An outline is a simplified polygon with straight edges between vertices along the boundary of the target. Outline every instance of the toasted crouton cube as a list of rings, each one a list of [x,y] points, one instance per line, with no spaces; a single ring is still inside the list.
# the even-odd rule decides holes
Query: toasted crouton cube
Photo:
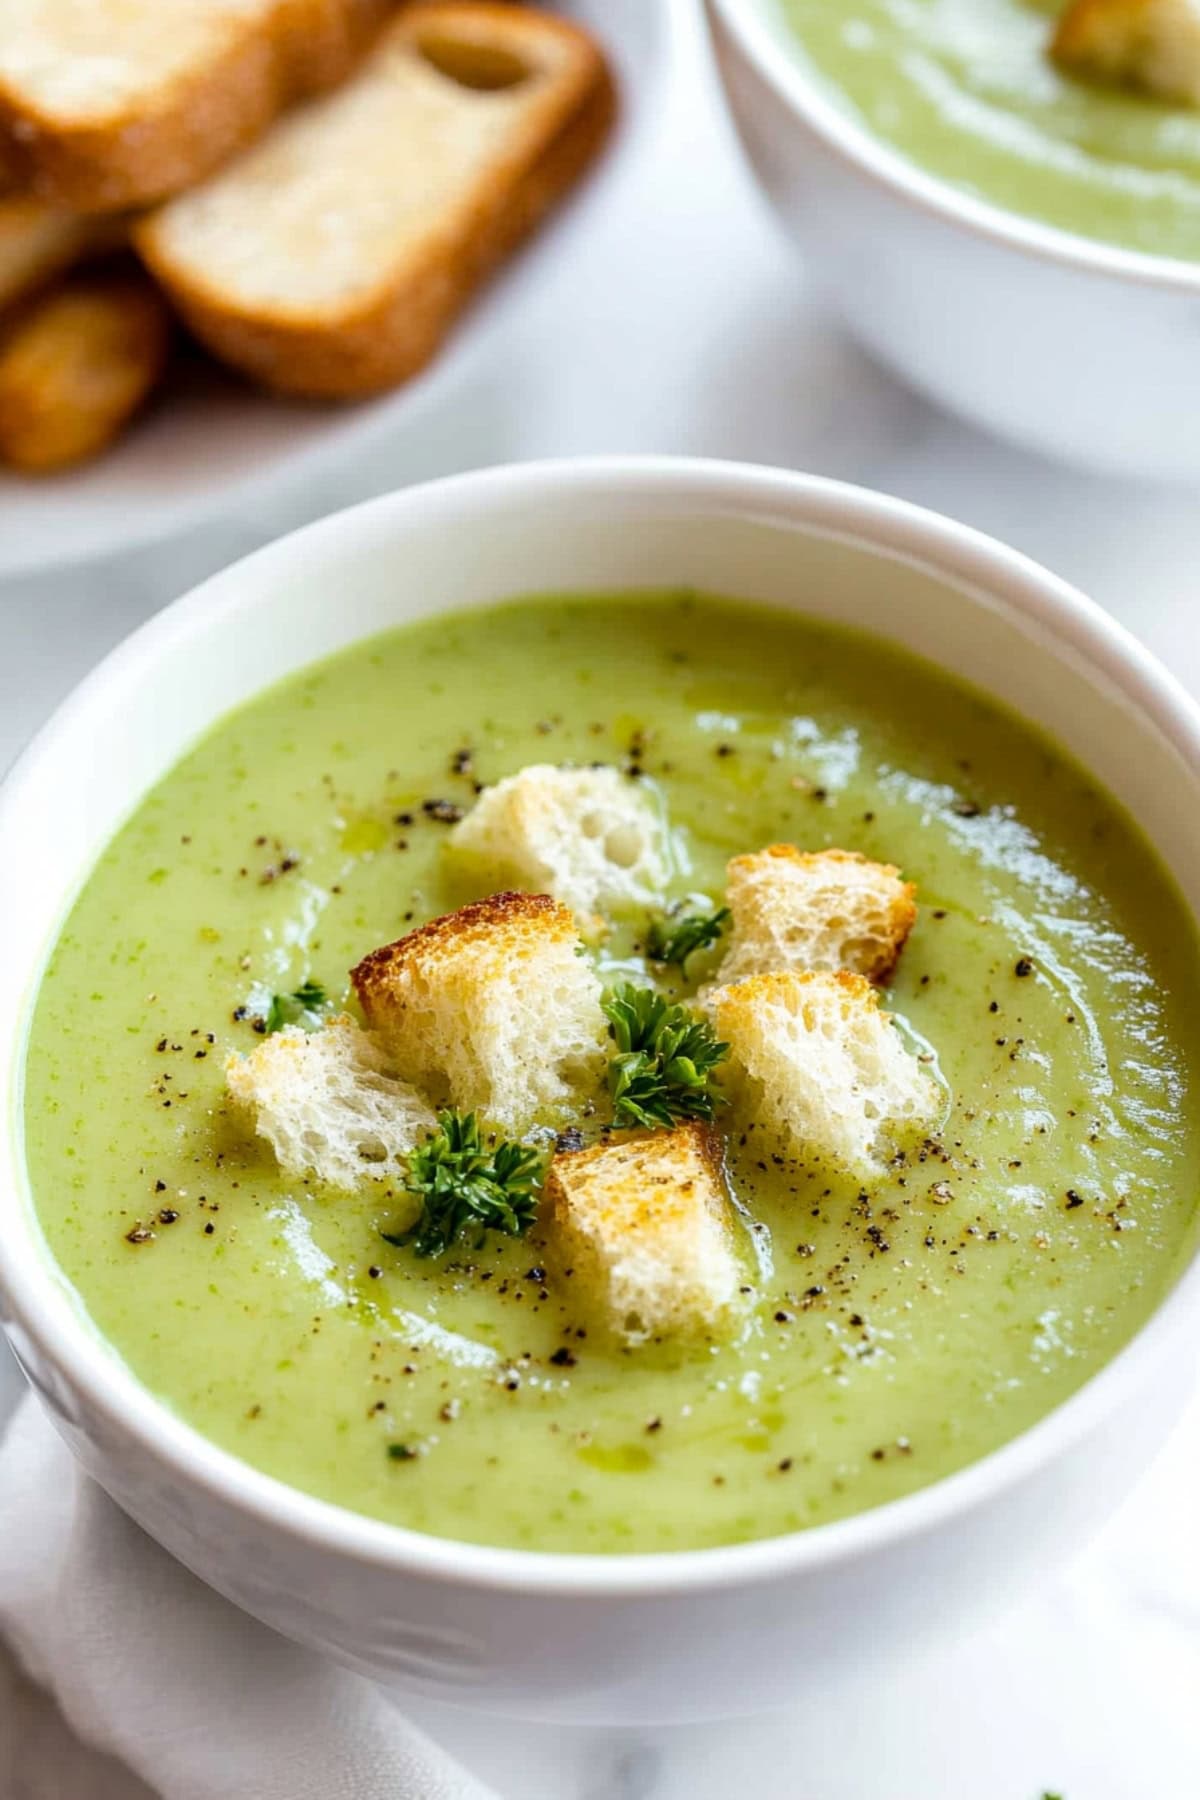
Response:
[[[1062,68],[1089,78],[1135,87],[1164,100],[1200,105],[1200,7],[1195,0],[1073,0],[1059,21],[1050,51]]]
[[[729,1043],[731,1065],[744,1084],[754,1117],[797,1157],[812,1158],[864,1175],[878,1172],[904,1140],[930,1127],[940,1107],[938,1084],[911,1053],[879,1004],[878,993],[862,975],[841,971],[830,973],[780,973],[755,976],[714,992],[708,1003],[718,1033]]]
[[[603,1060],[602,1042],[605,1029],[599,978],[582,950],[571,912],[544,894],[503,893],[461,908],[372,953],[351,972],[368,1024],[378,1032],[401,1075],[463,1111],[475,1111],[511,1135],[522,1135],[569,1098],[574,1087],[598,1082]]]
[[[916,917],[913,885],[902,881],[895,866],[877,863],[857,853],[834,849],[808,854],[789,844],[775,844],[758,853],[733,858],[728,865],[727,901],[733,916],[729,947],[714,982],[721,986],[753,975],[795,969],[824,972],[846,969],[881,983],[890,977]]]
[[[290,1026],[264,1039],[247,1058],[231,1055],[225,1067],[228,1089],[236,1103],[253,1117],[257,1132],[271,1144],[281,1169],[291,1177],[309,1173],[334,1186],[353,1189],[365,1179],[396,1179],[399,1163],[435,1122],[431,1109],[412,1087],[397,1078],[389,1060],[374,1039],[345,1014],[310,1032]]]
[[[694,1333],[726,1323],[737,1301],[741,1276],[722,1173],[719,1140],[707,1126],[691,1123],[658,1133],[555,1156],[549,1168],[545,1192],[551,1208],[551,1231],[574,1276],[618,1338],[632,1345],[658,1336]]]
[[[662,819],[647,789],[613,768],[562,768],[551,765],[532,765],[484,790],[472,811],[454,828],[450,841],[454,851],[469,864],[551,895],[583,918],[609,907],[652,903],[668,879],[666,835]]]

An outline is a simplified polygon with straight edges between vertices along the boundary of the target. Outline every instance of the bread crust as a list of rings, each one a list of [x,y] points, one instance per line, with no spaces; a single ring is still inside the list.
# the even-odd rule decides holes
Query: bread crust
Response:
[[[635,1131],[609,1134],[602,1141],[582,1149],[557,1151],[547,1169],[544,1196],[560,1219],[568,1213],[571,1184],[584,1172],[616,1163],[655,1171],[650,1179],[655,1187],[666,1186],[674,1179],[677,1165],[692,1159],[717,1191],[722,1190],[724,1158],[721,1136],[711,1125],[701,1121],[686,1121],[667,1130],[656,1132]],[[635,1209],[640,1223],[654,1224],[657,1212],[651,1187],[639,1196]]]
[[[406,970],[419,967],[426,971],[475,943],[493,950],[497,944],[514,944],[533,935],[541,942],[547,937],[573,941],[577,934],[572,913],[549,896],[508,890],[466,905],[453,913],[440,916],[391,943],[368,954],[351,972],[351,981],[368,1022],[373,1022],[392,992],[396,978]]]
[[[615,87],[599,48],[580,30],[564,20],[539,16],[539,28],[570,39],[578,51],[570,81],[565,80],[554,126],[548,134],[540,124],[447,221],[443,243],[421,270],[394,283],[386,279],[336,316],[298,320],[280,311],[244,309],[196,271],[178,264],[165,237],[162,214],[152,214],[135,232],[136,247],[193,332],[217,357],[275,391],[309,399],[355,399],[390,389],[418,373],[433,358],[467,304],[489,275],[527,239],[598,154],[611,129],[616,109]],[[394,28],[416,39],[422,28],[456,16],[495,30],[501,43],[514,35],[514,26],[531,15],[496,0],[426,0],[405,9]]]
[[[156,202],[198,181],[256,138],[290,102],[337,85],[350,74],[393,6],[395,0],[275,0],[270,14],[232,37],[206,65],[182,72],[137,106],[89,121],[56,117],[0,73],[0,175],[55,204],[85,213],[130,209]]]
[[[864,1009],[868,1013],[877,1012],[884,1021],[890,1022],[891,1016],[881,1007],[879,992],[863,974],[845,969],[818,972],[798,970],[765,972],[745,977],[713,992],[709,1004],[717,1016],[740,1021],[753,1019],[759,1006],[766,1000],[794,1001],[802,998],[807,991],[836,994],[842,1006]]]

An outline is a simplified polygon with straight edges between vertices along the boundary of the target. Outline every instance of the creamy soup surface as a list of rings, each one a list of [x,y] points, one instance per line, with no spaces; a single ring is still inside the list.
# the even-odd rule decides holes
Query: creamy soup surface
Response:
[[[654,1551],[733,1543],[827,1522],[908,1493],[1002,1445],[1073,1392],[1131,1337],[1181,1270],[1195,1234],[1200,1122],[1185,1100],[1197,1065],[1200,963],[1182,904],[1129,819],[1048,741],[933,669],[861,637],[712,598],[662,595],[535,598],[401,629],[304,671],[219,723],[140,805],[93,871],[55,945],[32,1016],[23,1094],[28,1176],[48,1247],[99,1333],[148,1388],[210,1439],[285,1482],[379,1518],[455,1539],[556,1551]],[[917,886],[920,915],[885,1002],[947,1084],[947,1117],[936,1137],[872,1183],[769,1159],[724,1116],[752,1298],[729,1339],[618,1350],[584,1330],[576,1294],[550,1273],[539,1229],[425,1262],[385,1241],[397,1199],[371,1180],[349,1194],[286,1178],[224,1099],[227,1053],[251,1051],[267,998],[314,978],[340,1003],[362,954],[467,899],[446,858],[447,818],[472,805],[475,785],[541,761],[633,763],[667,809],[676,845],[672,896],[720,901],[726,859],[776,841],[850,848],[900,865]],[[605,974],[644,979],[645,912],[623,920],[598,954]],[[720,953],[697,956],[666,991],[687,995]]]
[[[1046,52],[1062,0],[807,0],[760,0],[831,95],[876,136],[931,173],[988,202],[1067,230],[1143,252],[1190,260],[1200,258],[1200,110],[1076,79],[1056,67]]]

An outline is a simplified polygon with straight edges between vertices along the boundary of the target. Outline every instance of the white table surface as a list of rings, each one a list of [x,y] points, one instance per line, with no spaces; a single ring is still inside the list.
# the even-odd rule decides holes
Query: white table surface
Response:
[[[694,0],[613,0],[613,23],[661,5],[670,56],[626,71],[632,114],[627,138],[570,232],[570,259],[544,257],[542,285],[488,366],[450,388],[438,413],[288,494],[226,513],[182,540],[107,562],[22,578],[0,586],[0,769],[78,678],[130,629],[204,575],[294,524],[407,480],[496,461],[612,449],[730,456],[822,471],[905,496],[957,516],[1022,548],[1095,596],[1200,692],[1200,510],[1195,492],[1133,488],[1056,468],[990,442],[910,396],[862,355],[814,305],[801,264],[776,234],[746,176],[718,106]],[[601,1737],[481,1724],[424,1709],[421,1719],[513,1800],[720,1800],[738,1791],[767,1800],[1029,1800],[1051,1788],[1075,1800],[1198,1800],[1200,1793],[1200,1618],[1123,1557],[1131,1536],[1153,1535],[1170,1497],[1161,1478],[1078,1568],[1011,1617],[924,1671],[902,1670],[852,1718],[796,1714],[748,1725]],[[0,1651],[0,1800],[144,1800],[143,1786],[70,1742],[50,1705],[18,1677]],[[1200,1493],[1200,1411],[1172,1452],[1179,1485]],[[0,1348],[0,1422],[16,1400],[20,1379]],[[641,58],[649,40],[636,25],[630,45]]]

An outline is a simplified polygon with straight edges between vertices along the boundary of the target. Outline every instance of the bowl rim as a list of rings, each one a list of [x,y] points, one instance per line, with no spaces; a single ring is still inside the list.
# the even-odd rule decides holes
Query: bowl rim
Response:
[[[1019,212],[967,194],[903,156],[827,98],[798,55],[791,53],[767,14],[780,0],[705,0],[711,17],[715,16],[764,83],[819,136],[841,161],[888,193],[946,224],[954,225],[987,242],[1063,268],[1076,269],[1137,285],[1190,293],[1200,289],[1200,263],[1134,250],[1038,221]]]
[[[901,1499],[807,1530],[735,1545],[640,1554],[558,1553],[480,1545],[429,1535],[353,1512],[269,1476],[208,1440],[141,1384],[112,1348],[97,1356],[98,1335],[51,1258],[27,1201],[18,1130],[0,1174],[17,1231],[0,1233],[0,1295],[7,1295],[11,1320],[110,1426],[179,1484],[305,1546],[385,1571],[460,1588],[556,1597],[660,1597],[754,1585],[884,1552],[1006,1492],[1047,1462],[1066,1454],[1137,1390],[1167,1340],[1181,1335],[1200,1300],[1200,1246],[1130,1343],[1066,1401],[990,1455]],[[828,478],[753,465],[681,457],[607,456],[523,463],[456,475],[370,499],[287,534],[215,574],[133,631],[72,691],[13,765],[0,788],[0,854],[22,792],[62,738],[90,742],[111,685],[148,674],[162,656],[183,654],[190,635],[219,629],[255,603],[259,568],[274,565],[276,574],[337,550],[338,540],[396,542],[407,526],[458,525],[474,513],[565,496],[622,501],[645,517],[648,502],[701,512],[712,506],[858,544],[882,558],[926,567],[982,605],[998,602],[1053,639],[1060,655],[1082,658],[1098,679],[1107,679],[1174,745],[1184,766],[1200,780],[1200,706],[1142,644],[1092,600],[1021,553],[923,507]],[[12,1037],[15,1076],[19,1076],[32,995],[26,989],[0,1028]],[[14,1124],[15,1086],[4,1102]]]

